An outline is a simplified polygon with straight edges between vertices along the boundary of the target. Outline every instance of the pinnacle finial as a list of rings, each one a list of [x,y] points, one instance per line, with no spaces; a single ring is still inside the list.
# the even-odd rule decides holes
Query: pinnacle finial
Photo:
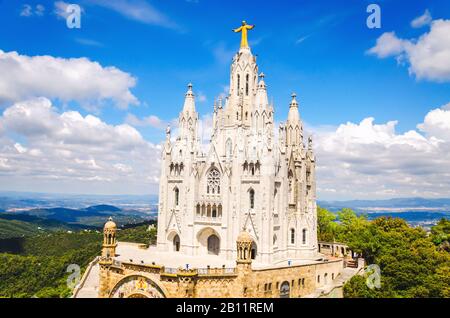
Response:
[[[263,79],[265,78],[265,75],[262,71],[259,75],[260,78]]]
[[[292,98],[295,99],[297,95],[294,91],[291,95]]]

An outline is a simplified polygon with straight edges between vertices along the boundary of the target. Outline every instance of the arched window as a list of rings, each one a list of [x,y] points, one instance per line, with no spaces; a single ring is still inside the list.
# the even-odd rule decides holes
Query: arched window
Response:
[[[292,170],[289,170],[288,175],[288,179],[289,197],[289,204],[295,204],[295,196],[293,174]]]
[[[197,204],[196,208],[196,212],[197,216],[200,216],[200,204]]]
[[[173,250],[177,252],[180,251],[180,238],[177,233],[177,236],[176,234],[173,240]]]
[[[246,96],[248,96],[249,90],[249,74],[247,74],[246,77]]]
[[[212,217],[215,218],[217,217],[217,209],[216,205],[213,205],[212,210]]]
[[[249,198],[250,208],[253,209],[254,207],[255,195],[255,191],[252,189],[250,189],[249,194]]]
[[[232,156],[232,142],[230,138],[228,140],[227,138],[226,145],[226,154],[227,158],[231,158]]]
[[[275,233],[273,236],[273,245],[276,246],[277,244],[277,237]]]
[[[255,242],[253,240],[251,247],[251,259],[256,259],[257,253],[257,246]]]
[[[210,194],[220,194],[220,174],[218,170],[214,168],[208,172],[207,179],[207,193]]]
[[[290,232],[290,236],[291,236],[290,238],[291,244],[295,244],[295,229],[291,229]]]
[[[214,234],[213,234],[209,236],[207,240],[207,246],[208,254],[218,255],[220,251],[220,239]]]
[[[237,78],[237,95],[239,95],[240,85],[240,76],[238,73]]]
[[[179,189],[177,188],[176,187],[174,191],[175,199],[175,206],[178,206],[179,204]]]
[[[306,237],[307,231],[308,230],[304,229],[302,231],[302,244],[306,244]]]

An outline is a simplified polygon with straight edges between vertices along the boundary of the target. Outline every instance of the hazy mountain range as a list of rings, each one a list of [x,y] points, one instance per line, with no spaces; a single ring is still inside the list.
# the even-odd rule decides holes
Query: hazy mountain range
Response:
[[[110,215],[120,224],[137,223],[157,217],[158,197],[154,195],[79,195],[17,192],[0,192],[0,219],[37,224],[50,224],[58,227],[75,229],[81,226],[100,227]],[[361,214],[366,214],[371,219],[382,216],[393,216],[402,218],[412,225],[419,225],[428,227],[434,224],[443,217],[450,218],[450,198],[433,199],[417,198],[397,198],[399,199],[377,200],[323,201],[319,200],[318,205],[334,212],[338,211],[344,208],[350,208]]]

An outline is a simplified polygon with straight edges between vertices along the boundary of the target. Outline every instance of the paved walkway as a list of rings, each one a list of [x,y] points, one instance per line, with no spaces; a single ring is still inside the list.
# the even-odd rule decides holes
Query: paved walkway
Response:
[[[97,298],[98,296],[99,278],[99,266],[98,261],[96,264],[92,266],[84,283],[80,290],[78,292],[76,296],[76,298]]]
[[[304,296],[304,298],[318,298],[321,296],[335,297],[330,293],[335,289],[337,289],[342,288],[345,283],[346,282],[352,277],[358,273],[361,269],[362,268],[352,268],[346,267],[348,268],[343,268],[336,279],[335,279],[329,284],[318,288],[311,294]],[[343,296],[341,295],[340,296],[336,296],[340,298]]]

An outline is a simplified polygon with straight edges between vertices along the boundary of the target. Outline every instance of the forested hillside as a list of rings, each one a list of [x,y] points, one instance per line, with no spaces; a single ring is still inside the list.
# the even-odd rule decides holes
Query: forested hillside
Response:
[[[369,222],[365,216],[357,216],[351,209],[343,209],[335,215],[326,209],[318,208],[318,230],[319,240],[344,242],[355,252],[363,255],[368,264],[377,264],[381,271],[381,288],[370,289],[366,283],[367,275],[353,277],[344,287],[344,297],[450,297],[450,250],[449,246],[450,232],[450,223],[449,219],[443,219],[435,226],[429,235],[421,227],[411,228],[403,219],[382,217]]]
[[[57,232],[44,231],[38,233],[30,232],[26,237],[10,238],[6,240],[0,240],[0,297],[67,297],[71,296],[71,290],[67,287],[66,280],[70,273],[65,272],[70,264],[78,264],[83,272],[89,262],[101,253],[102,233],[98,231],[88,231],[84,230],[74,232],[61,231]],[[118,230],[118,240],[142,243],[154,242],[156,237],[156,231],[148,231],[149,223]]]

